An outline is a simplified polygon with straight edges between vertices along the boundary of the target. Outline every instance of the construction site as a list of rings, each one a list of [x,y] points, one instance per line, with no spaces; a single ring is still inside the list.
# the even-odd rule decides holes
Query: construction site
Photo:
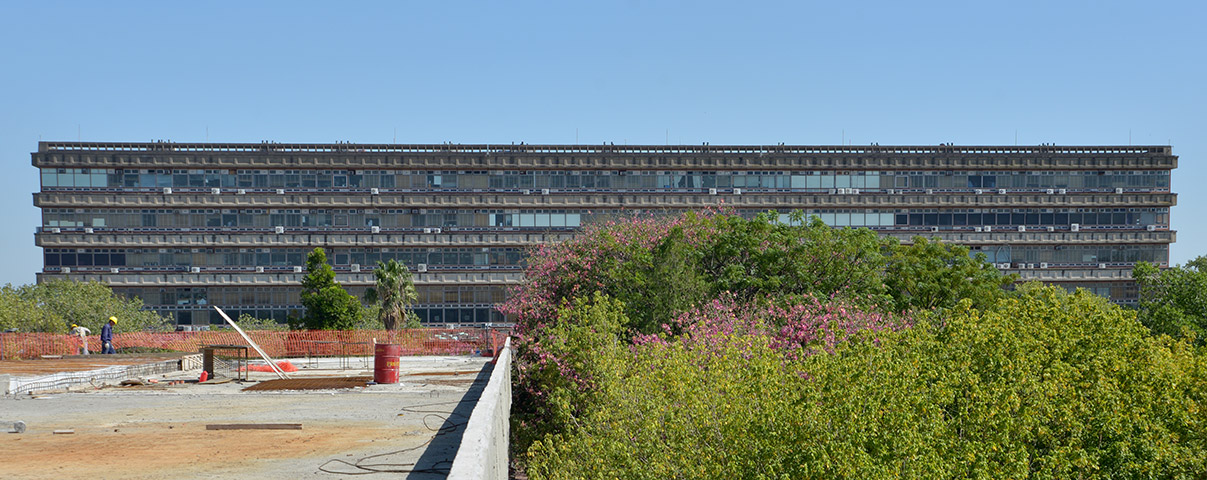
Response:
[[[110,355],[44,355],[0,359],[0,428],[10,432],[0,437],[6,460],[0,464],[0,477],[26,479],[59,478],[338,478],[367,475],[390,478],[456,478],[454,460],[475,479],[492,468],[474,464],[501,447],[482,440],[506,438],[510,351],[506,346],[491,346],[489,341],[463,342],[458,353],[428,354],[391,344],[366,345],[359,341],[325,344],[301,355],[273,355],[245,342],[216,344],[203,337],[193,339],[204,344],[191,352],[129,353]],[[481,418],[470,449],[462,446],[473,415]],[[479,402],[489,389],[490,402]],[[506,476],[504,440],[502,473]]]

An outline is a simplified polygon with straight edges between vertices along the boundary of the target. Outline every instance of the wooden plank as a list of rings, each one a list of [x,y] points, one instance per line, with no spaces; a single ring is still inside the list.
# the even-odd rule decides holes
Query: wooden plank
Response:
[[[206,430],[302,430],[302,424],[206,424]]]

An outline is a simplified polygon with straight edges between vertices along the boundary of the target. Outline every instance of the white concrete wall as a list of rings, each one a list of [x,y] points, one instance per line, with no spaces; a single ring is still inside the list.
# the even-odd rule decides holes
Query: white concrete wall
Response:
[[[451,480],[490,479],[506,480],[508,476],[509,444],[509,419],[511,403],[511,357],[510,338],[508,338],[498,357],[489,381],[471,414],[459,448],[447,478]]]

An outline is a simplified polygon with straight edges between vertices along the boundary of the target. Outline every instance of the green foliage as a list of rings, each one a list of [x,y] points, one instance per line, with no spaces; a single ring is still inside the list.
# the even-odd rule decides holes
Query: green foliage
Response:
[[[14,287],[10,284],[0,288],[0,329],[15,329],[25,332],[44,332],[67,333],[72,324],[83,326],[97,333],[111,315],[119,319],[115,331],[120,332],[155,330],[166,330],[169,320],[152,311],[142,310],[143,304],[141,299],[115,295],[107,285],[99,282],[78,282],[67,280],[55,280],[48,282]]]
[[[1140,262],[1133,268],[1133,277],[1140,287],[1139,320],[1155,333],[1168,335],[1178,338],[1185,336],[1192,336],[1201,342],[1207,338],[1207,256],[1201,256],[1182,266],[1169,268],[1163,270],[1148,262]]]
[[[919,308],[928,309],[953,307],[962,299],[969,299],[976,308],[993,305],[1006,294],[1004,288],[1017,280],[1017,275],[1003,275],[986,261],[984,254],[980,253],[973,257],[966,246],[948,244],[918,236],[914,237],[910,245],[893,244],[885,276],[885,283],[897,309]]]
[[[589,297],[576,299],[574,304],[560,309],[557,320],[538,333],[544,341],[537,343],[528,343],[521,347],[521,354],[535,353],[537,360],[527,368],[525,374],[531,382],[542,385],[542,391],[549,397],[532,406],[543,421],[536,423],[526,423],[527,416],[514,416],[513,420],[517,423],[515,431],[522,445],[528,445],[533,441],[553,432],[563,431],[588,412],[608,407],[597,398],[598,387],[617,380],[611,377],[622,364],[614,362],[622,359],[620,353],[623,349],[619,336],[627,319],[624,315],[625,305],[598,292]]]
[[[402,325],[412,329],[410,320],[414,316],[416,324],[418,320],[408,308],[417,300],[417,294],[413,282],[413,278],[407,267],[393,259],[386,262],[378,262],[377,267],[374,271],[376,287],[367,290],[364,297],[369,304],[377,304],[380,321],[386,330],[395,330]]]
[[[694,341],[651,342],[625,348],[607,334],[609,322],[624,322],[616,314],[577,319],[580,328],[559,324],[568,359],[587,363],[591,389],[556,395],[551,404],[564,429],[545,433],[524,453],[530,478],[806,478],[1198,478],[1207,468],[1207,422],[1202,422],[1207,391],[1207,361],[1189,343],[1150,337],[1132,313],[1090,294],[1033,284],[1021,287],[1018,297],[1000,299],[988,309],[974,309],[967,300],[909,330],[857,334],[828,354],[789,358],[773,347],[769,337],[736,332],[718,337],[705,351]],[[563,312],[568,324],[575,314]]]
[[[358,300],[343,289],[335,280],[335,274],[332,268],[327,262],[324,250],[316,247],[307,257],[307,273],[302,281],[301,301],[307,310],[302,325],[307,329],[346,330],[354,328],[360,315],[362,307]]]
[[[272,319],[263,319],[257,318],[247,313],[243,313],[234,321],[238,326],[245,331],[256,330],[287,330],[289,325],[281,324]]]

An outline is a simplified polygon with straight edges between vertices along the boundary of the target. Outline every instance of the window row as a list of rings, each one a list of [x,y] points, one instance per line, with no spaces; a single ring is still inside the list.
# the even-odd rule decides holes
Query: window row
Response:
[[[462,325],[501,324],[507,322],[503,314],[491,307],[417,307],[413,309],[423,325],[440,326],[451,323]],[[217,312],[212,310],[182,310],[159,312],[163,315],[171,317],[176,325],[225,325],[225,322]],[[224,311],[232,318],[236,318],[245,313],[256,318],[273,320],[280,324],[286,324],[291,316],[300,316],[304,310],[297,308],[232,308]]]
[[[512,213],[491,213],[505,210],[253,210],[203,210],[61,209],[43,208],[43,227],[142,228],[198,228],[205,227],[270,229],[274,227],[351,227],[362,228],[376,226],[385,228],[454,227],[576,228],[586,225],[644,213],[640,210],[525,210]],[[1089,226],[1140,226],[1169,224],[1168,207],[1081,209],[883,209],[814,209],[803,212],[808,216],[817,215],[827,224],[833,226],[901,227],[932,226],[1067,226],[1074,223]],[[746,217],[757,215],[762,210],[741,210],[737,212]],[[790,211],[781,212],[781,221],[787,223]],[[676,213],[675,209],[651,214]]]
[[[1043,245],[1024,246],[1020,245],[974,246],[971,253],[983,253],[990,263],[1047,263],[1056,265],[1114,263],[1136,263],[1141,261],[1159,264],[1168,264],[1168,245]]]
[[[844,172],[826,171],[787,172],[731,171],[705,172],[611,171],[461,171],[233,170],[128,170],[69,168],[42,168],[42,188],[69,187],[114,188],[176,188],[317,189],[335,188],[360,189],[375,188],[425,190],[520,189],[704,189],[708,188],[801,189],[857,188],[866,189],[909,188],[971,189],[980,188],[1056,188],[1079,189],[1134,188],[1169,189],[1170,171],[1072,171],[994,172],[940,171],[908,172],[867,171]]]
[[[297,248],[223,249],[206,248],[198,249],[75,249],[45,248],[44,253],[45,267],[74,267],[85,266],[108,267],[210,267],[299,266],[304,265],[309,250]],[[420,263],[436,269],[443,267],[523,267],[523,249],[512,247],[488,247],[484,248],[331,248],[326,251],[329,264],[344,270],[354,264],[360,265],[367,270],[372,268],[380,261],[395,260],[406,265],[414,272]]]
[[[214,305],[287,307],[300,305],[300,286],[276,286],[266,287],[114,287],[115,293],[140,298],[149,309],[154,309],[158,306],[199,306]],[[417,299],[415,305],[432,307],[448,304],[470,304],[481,305],[502,303],[506,297],[507,287],[502,285],[416,285]],[[358,298],[362,298],[367,286],[346,286],[347,291]]]

